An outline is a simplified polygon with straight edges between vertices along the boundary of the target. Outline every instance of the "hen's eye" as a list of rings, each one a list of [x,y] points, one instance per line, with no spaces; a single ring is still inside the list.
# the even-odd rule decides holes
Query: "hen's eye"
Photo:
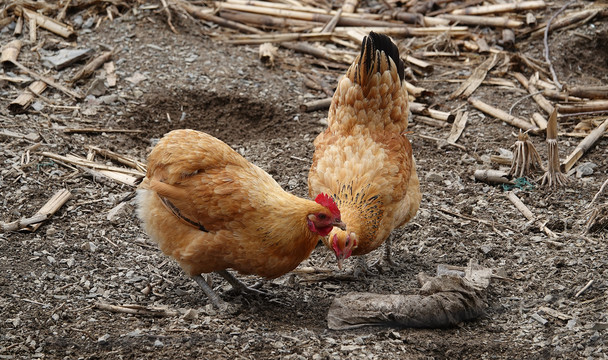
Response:
[[[348,237],[345,243],[345,246],[348,247],[350,242],[350,240]]]
[[[324,220],[328,217],[324,214],[319,214],[319,219]]]

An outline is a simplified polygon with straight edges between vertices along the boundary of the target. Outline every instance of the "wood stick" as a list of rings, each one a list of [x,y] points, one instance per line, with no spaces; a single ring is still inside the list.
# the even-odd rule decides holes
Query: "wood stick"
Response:
[[[591,286],[594,282],[593,278],[592,280],[589,280],[589,282],[575,294],[575,298],[578,297]]]
[[[449,125],[449,123],[445,121],[435,119],[421,115],[415,115],[417,116],[412,116],[411,120],[415,123],[421,123],[435,127],[440,128],[441,128],[445,127]]]
[[[542,114],[536,112],[532,114],[532,119],[539,129],[539,130],[544,131],[547,127],[548,122],[547,119],[544,118]]]
[[[608,86],[577,86],[575,87],[568,87],[566,90],[568,94],[573,96],[578,97],[594,99],[608,99]]]
[[[599,14],[601,10],[595,9],[587,9],[579,12],[573,13],[565,16],[555,21],[552,21],[548,31],[552,31],[583,21],[589,20]],[[544,35],[547,22],[539,25],[534,29],[532,29],[530,36],[533,39]],[[520,35],[526,35],[530,32],[524,32]]]
[[[536,218],[530,209],[518,198],[516,194],[511,191],[510,190],[507,194],[509,199],[522,214],[530,221],[535,222],[540,227],[541,231],[545,232],[550,238],[556,238],[557,236],[556,234],[546,227],[538,220]]]
[[[560,113],[583,113],[590,112],[603,111],[608,110],[608,100],[595,100],[584,103],[576,104],[569,105],[565,104],[558,104],[557,108]]]
[[[122,173],[135,176],[141,176],[146,174],[139,171],[117,167],[100,164],[78,157],[72,155],[68,156],[63,156],[56,154],[48,152],[42,152],[41,155],[60,161],[76,165],[78,165],[94,169],[103,170]]]
[[[37,212],[34,216],[40,215],[45,216],[48,218],[52,216],[56,212],[70,199],[71,195],[70,191],[66,189],[61,189],[52,196]],[[39,223],[31,224],[22,229],[29,232],[35,232],[42,224],[42,222],[37,222]]]
[[[142,133],[143,131],[144,130],[130,129],[119,129],[97,128],[65,128],[63,133]]]
[[[358,3],[358,0],[345,0],[342,6],[341,10],[345,13],[354,13]]]
[[[493,17],[481,16],[461,15],[457,15],[443,14],[438,16],[440,18],[449,20],[451,24],[457,23],[459,24],[481,26],[501,27],[516,28],[522,27],[524,24],[522,21],[510,19],[505,17]]]
[[[508,184],[513,185],[514,183],[510,177],[506,172],[498,170],[487,169],[485,170],[475,170],[474,175],[475,180],[484,182],[490,184],[494,185],[499,184]]]
[[[449,95],[449,99],[453,99],[460,96],[463,97],[467,97],[471,95],[481,84],[484,80],[487,74],[496,64],[498,60],[498,55],[494,54],[493,56],[487,59],[476,68],[475,69],[467,80],[461,84],[459,88]]]
[[[286,29],[295,27],[300,28],[308,28],[310,29],[319,25],[316,22],[285,18],[281,18],[265,15],[255,14],[244,12],[228,10],[223,10],[219,12],[219,16],[222,18],[239,23],[245,23],[267,28]]]
[[[311,21],[319,23],[326,23],[332,20],[332,19],[336,12],[329,14],[307,12],[289,9],[272,8],[250,5],[243,5],[234,3],[222,2],[216,2],[216,8],[218,11],[227,10],[246,12],[264,15],[275,16],[283,18],[289,18],[301,20]],[[367,19],[359,16],[357,17],[351,17],[343,13],[343,14],[338,21],[338,26],[389,27],[393,26],[398,27],[404,26],[403,24],[371,19]]]
[[[11,63],[17,60],[19,54],[22,46],[22,40],[17,39],[10,42],[2,47],[2,51],[0,59],[0,62],[3,66],[7,63]]]
[[[575,163],[581,158],[583,154],[593,146],[598,139],[602,137],[608,127],[608,118],[604,122],[590,133],[582,140],[568,157],[561,165],[562,169],[564,173],[568,173]]]
[[[37,80],[31,83],[29,87],[24,90],[19,96],[8,105],[8,109],[13,113],[21,113],[25,112],[35,97],[40,94],[46,89],[47,85],[45,82]]]
[[[176,311],[155,307],[146,307],[138,305],[126,305],[120,306],[108,304],[107,303],[95,302],[95,307],[101,310],[105,310],[113,312],[147,316],[161,317],[170,316],[178,316],[180,313]]]
[[[513,75],[528,91],[532,96],[532,97],[541,108],[550,115],[553,113],[554,108],[552,104],[543,96],[535,86],[536,80],[539,77],[537,72],[530,80],[526,79],[524,75],[518,72],[514,72]]]
[[[132,159],[124,155],[116,153],[112,151],[94,146],[88,146],[89,149],[102,156],[118,161],[118,162],[131,167],[143,173],[147,172],[146,171],[146,164],[137,160]]]
[[[330,106],[332,99],[333,98],[329,97],[328,98],[317,100],[310,101],[300,105],[300,111],[305,112],[310,112],[318,110],[328,109]]]
[[[546,3],[543,1],[521,1],[523,2],[490,5],[473,7],[469,7],[462,9],[457,9],[452,11],[451,13],[457,15],[481,15],[508,12],[541,9],[546,7]]]
[[[90,76],[96,69],[100,67],[105,63],[111,60],[117,49],[113,49],[115,50],[104,52],[99,56],[91,60],[73,76],[70,82],[73,83],[83,78]]]
[[[16,60],[11,62],[19,68],[19,69],[35,79],[43,81],[50,86],[55,88],[76,99],[80,99],[84,98],[84,96],[62,85],[57,83],[50,78],[39,74],[29,69]]]
[[[39,27],[43,28],[63,37],[68,39],[72,39],[76,37],[76,34],[71,26],[69,26],[58,21],[26,8],[23,8],[23,15],[28,19],[33,19]]]
[[[515,126],[521,129],[535,133],[539,131],[539,129],[528,121],[521,119],[511,115],[504,111],[487,104],[476,98],[470,97],[468,100],[469,103],[477,109],[498,119],[506,122],[511,125]]]
[[[556,100],[568,102],[582,102],[585,100],[583,99],[575,96],[571,96],[571,94],[567,92],[560,92],[559,90],[555,89],[543,89],[543,95],[549,98]]]
[[[50,214],[37,214],[33,216],[28,218],[22,218],[22,219],[7,223],[0,223],[0,227],[3,232],[13,231],[17,231],[27,227],[34,224],[40,223],[46,220],[50,217]]]
[[[455,115],[450,113],[437,110],[429,108],[427,105],[420,103],[414,102],[410,102],[410,110],[412,113],[429,116],[434,119],[442,120],[449,123],[453,123],[455,119]]]
[[[449,135],[447,139],[447,143],[455,143],[461,135],[466,125],[468,118],[468,112],[464,111],[459,111],[456,116]]]
[[[184,1],[178,0],[177,4],[189,14],[195,17],[205,21],[209,21],[217,24],[221,26],[230,28],[235,29],[244,33],[252,33],[263,34],[263,31],[249,26],[244,25],[238,22],[227,20],[212,14],[208,10],[204,8],[193,5]]]
[[[442,147],[446,145],[454,147],[462,150],[465,151],[467,150],[465,146],[459,144],[453,143],[448,143],[445,139],[439,138],[432,136],[420,134],[417,134],[417,136],[423,139],[434,141],[437,143],[438,147]]]
[[[282,33],[280,34],[268,34],[260,35],[256,34],[250,35],[237,35],[226,41],[227,43],[240,45],[249,44],[254,44],[273,43],[295,41],[329,41],[333,35],[332,33]]]

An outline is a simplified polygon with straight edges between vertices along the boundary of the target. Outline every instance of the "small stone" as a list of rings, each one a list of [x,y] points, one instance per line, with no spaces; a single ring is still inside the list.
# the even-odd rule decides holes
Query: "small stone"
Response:
[[[97,248],[97,246],[91,242],[87,242],[83,244],[82,247],[83,250],[87,250],[92,252],[96,252]]]
[[[109,334],[105,334],[97,339],[97,342],[100,344],[107,344],[108,340],[110,337],[110,335]]]
[[[430,172],[425,176],[425,180],[428,182],[434,182],[439,183],[443,181],[443,176],[440,174],[436,172]]]
[[[160,347],[164,346],[163,342],[158,339],[157,338],[154,342],[154,346],[156,347]]]
[[[194,320],[198,318],[198,313],[197,311],[193,309],[190,309],[186,311],[182,318],[185,320]]]

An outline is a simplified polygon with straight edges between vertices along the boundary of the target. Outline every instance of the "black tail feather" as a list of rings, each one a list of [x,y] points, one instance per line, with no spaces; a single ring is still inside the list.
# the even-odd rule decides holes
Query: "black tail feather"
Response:
[[[405,76],[404,69],[405,69],[404,64],[399,55],[399,51],[397,47],[387,35],[376,33],[372,31],[363,39],[360,57],[361,62],[367,66],[372,66],[372,56],[375,56],[377,50],[384,53],[393,60],[397,67],[397,70],[400,80],[403,81]],[[370,71],[369,67],[368,69],[365,69],[366,72]]]

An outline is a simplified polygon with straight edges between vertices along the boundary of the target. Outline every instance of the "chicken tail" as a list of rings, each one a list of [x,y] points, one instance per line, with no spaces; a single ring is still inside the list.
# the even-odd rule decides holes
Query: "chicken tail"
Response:
[[[385,130],[390,132],[401,133],[407,129],[409,113],[408,94],[405,86],[404,75],[404,63],[400,58],[398,48],[388,36],[372,32],[363,38],[361,51],[340,82],[333,97],[328,116],[329,128],[333,131],[348,133],[354,130],[358,125],[373,132]]]
[[[354,82],[362,86],[368,83],[371,76],[377,73],[382,73],[395,67],[400,81],[404,81],[404,64],[399,55],[399,51],[397,47],[388,36],[371,31],[369,35],[364,37],[360,54],[355,61],[356,66],[351,66],[347,74]]]

